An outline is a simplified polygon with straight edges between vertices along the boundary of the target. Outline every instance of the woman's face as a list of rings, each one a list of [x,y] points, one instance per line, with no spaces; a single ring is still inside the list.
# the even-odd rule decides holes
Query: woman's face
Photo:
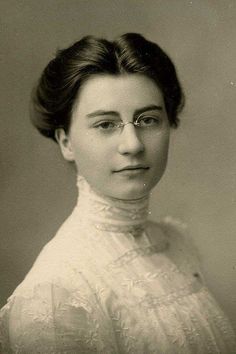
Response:
[[[152,188],[156,185],[164,173],[167,161],[170,129],[162,93],[155,83],[146,76],[138,74],[131,74],[115,76],[109,74],[91,77],[81,89],[73,110],[70,130],[67,136],[62,131],[58,131],[58,140],[65,158],[76,163],[78,173],[85,177],[94,190],[107,196],[125,200],[138,199],[148,194]],[[140,123],[140,127],[128,124],[119,128],[119,123],[128,123],[136,121]]]

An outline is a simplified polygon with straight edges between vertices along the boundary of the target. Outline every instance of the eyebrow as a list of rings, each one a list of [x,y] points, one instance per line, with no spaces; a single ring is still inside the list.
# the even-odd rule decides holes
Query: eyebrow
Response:
[[[99,116],[107,116],[111,115],[116,116],[120,116],[119,112],[115,111],[114,111],[96,110],[96,111],[89,113],[85,116],[88,118],[93,118]],[[153,105],[149,105],[135,110],[134,115],[134,116],[138,116],[143,113],[147,111],[154,110],[162,111],[163,110],[162,106]]]

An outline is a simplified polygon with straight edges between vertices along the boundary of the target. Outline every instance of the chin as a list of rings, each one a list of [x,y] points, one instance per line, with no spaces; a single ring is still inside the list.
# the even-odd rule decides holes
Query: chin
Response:
[[[137,200],[142,198],[146,196],[150,193],[150,188],[144,187],[142,183],[142,186],[140,186],[129,188],[123,188],[123,189],[119,191],[117,189],[117,193],[112,197],[122,200],[128,200],[126,201],[133,200]]]

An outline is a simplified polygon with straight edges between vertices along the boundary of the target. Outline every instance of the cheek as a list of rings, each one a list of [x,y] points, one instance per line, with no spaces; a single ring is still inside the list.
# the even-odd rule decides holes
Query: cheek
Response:
[[[109,160],[109,149],[106,149],[105,144],[100,143],[94,139],[88,136],[84,136],[73,142],[73,146],[75,161],[79,171],[82,174],[93,173],[93,175],[95,166],[97,171],[107,165]]]
[[[149,150],[152,157],[154,161],[161,162],[163,159],[163,162],[166,161],[168,155],[169,145],[169,134],[166,134],[162,136],[157,140],[152,141],[150,145],[149,146]]]
[[[155,148],[152,149],[151,154],[152,173],[151,174],[151,184],[153,188],[160,180],[165,172],[166,167],[168,158],[169,142],[169,138],[165,136],[165,139],[161,139],[158,144],[155,145]]]

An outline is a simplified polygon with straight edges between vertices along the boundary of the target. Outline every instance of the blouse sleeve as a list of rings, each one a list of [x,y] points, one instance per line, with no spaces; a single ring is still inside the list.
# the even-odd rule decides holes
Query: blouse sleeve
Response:
[[[2,308],[0,318],[0,333],[1,353],[7,354],[10,353],[55,353],[56,351],[55,333],[53,311],[51,300],[52,288],[53,287],[48,284],[37,285],[30,296],[26,291],[25,294],[13,295],[9,299],[7,304]]]
[[[15,353],[20,354],[38,353],[43,354],[78,353],[98,353],[107,352],[104,343],[108,346],[109,340],[104,338],[105,331],[98,325],[105,322],[102,314],[99,310],[99,305],[95,307],[91,300],[91,296],[86,296],[84,292],[78,291],[72,292],[55,285],[46,283],[37,285],[30,296],[19,295],[13,296],[9,299],[8,304],[3,307],[0,313],[0,353],[5,354]],[[111,352],[117,352],[114,348],[110,348]]]
[[[193,241],[189,238],[186,225],[170,217],[166,217],[161,223],[162,229],[168,240],[169,247],[168,248],[168,255],[179,269],[185,274],[192,284],[198,283],[200,286],[201,291],[200,291],[192,304],[192,311],[195,312],[205,331],[207,325],[208,330],[213,332],[221,349],[219,349],[219,353],[236,353],[236,337],[230,321],[209,290],[201,270],[201,258]],[[195,282],[191,281],[195,278]]]

